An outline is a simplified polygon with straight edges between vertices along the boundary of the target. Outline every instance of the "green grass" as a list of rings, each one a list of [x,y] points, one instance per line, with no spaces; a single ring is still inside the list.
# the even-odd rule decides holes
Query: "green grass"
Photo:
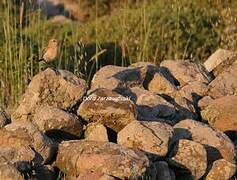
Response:
[[[84,0],[84,6],[88,6],[91,14],[89,19],[83,24],[75,22],[60,24],[52,24],[43,17],[40,10],[34,12],[32,8],[27,8],[24,15],[23,12],[24,4],[14,5],[9,0],[3,0],[0,4],[0,82],[0,104],[6,107],[11,107],[17,104],[25,89],[32,78],[39,70],[39,63],[34,60],[34,58],[40,57],[42,49],[47,45],[47,41],[53,37],[61,40],[61,52],[56,65],[60,68],[69,70],[83,78],[89,83],[94,72],[104,65],[109,64],[115,64],[126,66],[131,63],[139,61],[150,61],[158,64],[164,59],[191,59],[202,62],[213,52],[220,47],[235,50],[237,49],[237,19],[237,2],[233,1],[215,0],[211,1],[205,0],[197,1],[181,0],[155,1],[148,3],[144,0],[138,5],[130,5],[133,3],[119,3],[115,0],[116,8],[110,12],[106,0],[102,1],[88,1]]]

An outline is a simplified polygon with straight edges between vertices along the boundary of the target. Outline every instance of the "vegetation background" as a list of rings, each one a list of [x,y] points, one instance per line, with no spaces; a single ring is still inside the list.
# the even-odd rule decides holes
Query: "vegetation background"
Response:
[[[13,108],[18,102],[25,89],[32,78],[40,69],[40,65],[37,59],[41,56],[42,49],[46,46],[49,39],[53,37],[59,39],[61,43],[61,52],[57,62],[54,64],[59,68],[68,69],[89,82],[94,72],[104,65],[109,64],[114,64],[126,66],[134,62],[143,61],[153,62],[157,64],[165,59],[190,59],[194,61],[203,62],[213,52],[218,48],[223,48],[233,50],[237,50],[237,0],[200,0],[196,1],[184,0],[70,0],[62,0],[61,8],[61,12],[68,20],[60,23],[56,23],[50,19],[50,15],[45,16],[44,10],[36,5],[34,0],[0,0],[0,105],[9,108]],[[65,1],[70,3],[74,3],[74,9],[70,12],[66,11]]]

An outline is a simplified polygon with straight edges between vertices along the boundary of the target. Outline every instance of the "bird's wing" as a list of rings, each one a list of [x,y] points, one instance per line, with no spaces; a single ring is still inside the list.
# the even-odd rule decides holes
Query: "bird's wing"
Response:
[[[47,47],[43,48],[42,52],[42,56],[46,53]]]

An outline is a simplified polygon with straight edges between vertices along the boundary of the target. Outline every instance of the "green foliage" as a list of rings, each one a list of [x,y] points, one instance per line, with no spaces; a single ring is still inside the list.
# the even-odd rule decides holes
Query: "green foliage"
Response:
[[[61,42],[61,53],[55,65],[60,68],[67,69],[86,79],[89,83],[92,76],[95,71],[102,66],[108,64],[116,64],[125,66],[132,62],[143,61],[149,61],[158,63],[164,59],[192,59],[198,61],[203,61],[214,51],[220,47],[236,50],[237,44],[237,28],[236,13],[237,5],[236,1],[212,0],[213,1],[206,0],[196,1],[184,0],[180,1],[176,0],[159,1],[153,0],[146,1],[128,0],[121,1],[115,0],[111,1],[105,0],[98,1],[94,0],[81,0],[79,5],[89,11],[90,17],[85,23],[72,22],[61,24],[53,24],[42,15],[40,10],[33,10],[30,3],[27,8],[20,3],[16,4],[12,4],[14,1],[2,0],[0,6],[0,104],[7,106],[11,106],[16,104],[33,76],[39,72],[39,64],[36,60],[41,56],[42,49],[47,45],[47,41],[51,38],[58,38]]]

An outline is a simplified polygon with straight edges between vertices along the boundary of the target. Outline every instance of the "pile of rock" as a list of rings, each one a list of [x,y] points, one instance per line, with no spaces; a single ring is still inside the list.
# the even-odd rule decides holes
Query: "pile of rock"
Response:
[[[184,60],[165,60],[159,66],[149,63],[142,62],[133,64],[129,67],[107,66],[100,69],[94,76],[89,89],[84,81],[68,71],[60,70],[59,74],[48,68],[34,77],[25,93],[19,106],[11,117],[11,123],[2,109],[0,116],[0,179],[22,179],[30,177],[34,179],[53,179],[57,178],[78,179],[152,179],[164,180],[185,179],[214,179],[227,180],[234,176],[236,171],[236,158],[235,145],[237,141],[236,131],[237,113],[237,58],[231,53],[224,51],[220,61],[218,56],[214,55],[203,65]],[[224,62],[231,59],[231,63]]]

